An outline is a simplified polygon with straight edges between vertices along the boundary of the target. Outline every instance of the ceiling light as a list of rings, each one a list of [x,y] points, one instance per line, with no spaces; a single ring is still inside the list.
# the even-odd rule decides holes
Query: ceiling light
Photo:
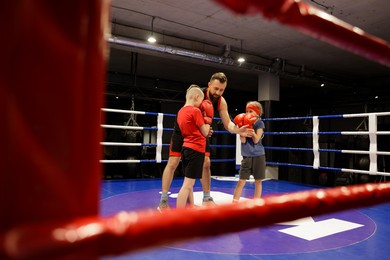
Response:
[[[153,34],[154,34],[154,21],[155,17],[152,17],[151,30],[151,34],[148,38],[147,41],[150,43],[155,43],[157,41]]]
[[[324,87],[326,85],[323,83],[319,86]]]
[[[155,43],[157,41],[155,37],[152,35],[151,34],[147,40],[149,43]]]
[[[242,55],[242,48],[243,42],[241,39],[241,44],[240,55],[238,59],[236,60],[240,63],[246,62],[245,61],[245,59]]]

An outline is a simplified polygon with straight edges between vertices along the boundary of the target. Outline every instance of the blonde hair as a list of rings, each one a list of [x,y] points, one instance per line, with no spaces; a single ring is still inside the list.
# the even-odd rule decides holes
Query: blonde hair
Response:
[[[204,97],[204,93],[203,92],[198,85],[193,84],[187,89],[186,96],[186,100],[190,100],[194,98],[195,95],[199,94],[202,98]]]

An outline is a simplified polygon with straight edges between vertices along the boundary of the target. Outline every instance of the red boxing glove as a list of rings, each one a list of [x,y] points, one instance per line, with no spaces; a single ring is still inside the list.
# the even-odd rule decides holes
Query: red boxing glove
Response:
[[[210,100],[203,100],[199,108],[201,111],[204,117],[205,124],[212,124],[212,120],[214,115],[214,109],[212,104]]]
[[[211,125],[212,123],[212,118],[210,117],[205,116],[204,119],[205,124],[207,124]]]
[[[203,100],[199,108],[201,111],[203,115],[203,116],[213,118],[214,116],[214,109],[212,104],[210,100]]]
[[[249,130],[250,129],[253,129],[253,125],[257,120],[258,119],[257,116],[247,113],[249,114],[245,114],[244,119],[243,118],[244,125],[248,125]]]
[[[234,123],[240,128],[244,125],[244,118],[246,114],[244,113],[240,113],[242,114],[238,114],[234,119]]]

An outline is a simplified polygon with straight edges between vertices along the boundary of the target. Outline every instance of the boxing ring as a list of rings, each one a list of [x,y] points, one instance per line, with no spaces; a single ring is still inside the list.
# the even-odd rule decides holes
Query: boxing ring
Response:
[[[272,195],[256,200],[247,200],[236,205],[230,204],[209,208],[180,209],[159,213],[155,210],[127,211],[104,217],[99,215],[99,189],[101,182],[101,150],[102,130],[98,127],[101,121],[100,110],[103,105],[103,96],[107,39],[109,34],[109,1],[67,1],[60,9],[43,1],[29,9],[26,1],[5,3],[4,15],[0,16],[2,22],[17,20],[15,27],[5,27],[5,36],[31,43],[21,51],[25,55],[13,56],[13,52],[5,52],[5,58],[0,61],[1,80],[0,97],[5,123],[4,136],[8,136],[5,142],[7,149],[2,155],[0,234],[1,247],[0,259],[96,259],[102,256],[121,254],[195,238],[203,238],[247,230],[282,222],[344,210],[366,207],[390,201],[390,183],[371,183],[341,187],[300,191],[279,195]],[[292,1],[219,1],[233,10],[242,13],[252,12],[261,13],[266,19],[273,19],[315,37],[385,65],[390,66],[390,49],[389,44],[304,3]],[[321,116],[313,117],[313,131],[292,134],[312,135],[313,147],[309,149],[314,155],[313,165],[286,165],[338,171],[388,175],[388,173],[379,171],[376,159],[378,155],[388,156],[387,152],[377,150],[377,135],[388,135],[387,131],[376,131],[376,117],[389,115],[385,112],[360,115],[369,117],[369,130],[360,134],[369,135],[370,143],[368,151],[328,150],[319,147],[318,140],[322,134],[358,134],[347,132],[323,132],[318,129]],[[320,152],[351,153],[367,154],[370,159],[369,170],[363,170],[323,166],[320,162]],[[0,46],[6,50],[14,50],[14,40],[0,42]],[[58,92],[52,93],[52,82],[58,82]],[[41,77],[41,71],[49,71],[46,78]],[[49,116],[42,116],[41,111],[46,111]],[[16,72],[25,76],[15,78]],[[155,146],[162,149],[162,142]]]
[[[307,217],[291,222],[274,222],[262,228],[251,229],[232,234],[226,234],[211,238],[207,235],[205,240],[165,244],[156,248],[124,255],[122,259],[142,259],[150,257],[162,259],[178,259],[192,257],[218,258],[222,254],[224,258],[234,255],[264,257],[268,255],[271,259],[275,255],[282,259],[299,259],[305,254],[310,253],[310,257],[320,259],[327,259],[335,256],[325,251],[337,248],[338,254],[350,254],[347,248],[355,244],[359,244],[377,234],[377,225],[382,225],[385,220],[372,213],[371,209],[362,212],[354,210],[348,212],[343,206],[341,211]],[[270,136],[307,136],[312,147],[285,147],[265,146],[267,153],[271,151],[284,151],[308,153],[312,154],[312,164],[297,164],[286,162],[276,162],[267,160],[267,167],[293,167],[341,173],[360,174],[387,177],[389,173],[379,169],[377,157],[390,155],[390,153],[378,149],[378,136],[390,135],[388,131],[378,131],[378,121],[384,122],[390,115],[389,111],[379,113],[367,113],[277,118],[262,118],[265,122],[292,121],[304,122],[306,128],[312,131],[265,131],[265,139]],[[160,181],[149,180],[144,182],[128,180],[128,181],[112,181],[104,182],[102,187],[105,191],[102,196],[102,216],[111,216],[121,212],[128,212],[154,210],[159,199]],[[169,147],[161,141],[164,133],[169,137],[173,128],[164,128],[164,117],[176,117],[172,114],[125,110],[119,110],[103,108],[102,111],[109,113],[135,114],[156,117],[155,127],[113,125],[101,125],[106,129],[140,131],[144,130],[156,133],[156,143],[123,143],[101,142],[102,145],[117,146],[140,146],[145,147],[152,146]],[[369,163],[366,170],[359,169],[331,167],[324,164],[320,156],[328,153],[367,156]],[[234,188],[237,178],[232,177],[214,176],[212,180],[212,195],[216,203],[221,206],[227,206],[231,204]],[[281,181],[269,180],[263,182],[263,197],[289,197],[292,191],[314,192],[322,187],[316,186],[308,187],[288,184]],[[319,136],[342,136],[347,137],[366,136],[367,144],[367,150],[359,149],[328,149],[320,148],[325,144]],[[101,160],[102,163],[163,163],[161,149],[156,149],[155,160]],[[175,199],[184,179],[179,178],[174,180],[170,190],[170,202],[171,208],[175,208]],[[201,206],[202,192],[200,185],[194,187],[195,206]],[[240,146],[237,142],[235,145],[228,144],[215,146],[219,149],[229,149],[234,148],[236,155],[240,155]],[[234,158],[218,159],[217,162],[225,161],[236,162],[238,166],[241,159],[237,156]],[[246,196],[250,198],[254,187],[249,187],[244,193],[243,200],[247,201]],[[356,129],[348,130],[340,121],[353,119],[348,126]],[[232,175],[236,171],[232,168],[225,169],[225,173]],[[214,222],[218,229],[225,227],[225,223]],[[224,134],[232,135],[226,131],[216,131],[215,135]],[[337,202],[341,194],[336,194],[333,199]],[[360,129],[360,125],[367,123],[366,129]],[[131,190],[122,187],[131,183]],[[357,129],[355,127],[359,121],[355,120],[363,118]],[[337,129],[329,129],[329,125],[335,125]],[[205,223],[195,222],[196,227]],[[316,207],[324,207],[321,201]],[[380,257],[384,252],[380,251],[376,254]],[[316,194],[318,198],[323,196],[320,192]],[[342,187],[346,192],[350,192],[347,187]],[[327,121],[338,120],[337,124]],[[247,221],[240,218],[239,223]],[[273,220],[272,212],[268,217]],[[320,231],[327,228],[331,231]],[[141,202],[134,198],[142,198]],[[263,213],[258,213],[257,219]],[[218,117],[213,121],[220,121]],[[304,204],[311,202],[305,200]],[[118,259],[109,257],[105,259]],[[293,128],[282,126],[288,129]]]

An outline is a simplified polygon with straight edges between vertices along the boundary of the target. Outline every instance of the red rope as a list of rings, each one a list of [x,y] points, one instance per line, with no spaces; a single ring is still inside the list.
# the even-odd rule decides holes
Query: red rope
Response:
[[[79,256],[82,250],[88,250],[90,255],[112,255],[139,250],[160,245],[189,239],[209,237],[227,233],[242,231],[275,223],[290,221],[296,219],[360,207],[365,207],[390,201],[390,183],[379,183],[305,191],[275,196],[270,196],[263,199],[249,200],[236,204],[222,205],[215,207],[205,207],[190,209],[174,209],[160,213],[154,210],[138,212],[123,212],[111,217],[105,218],[94,216],[87,218],[83,218],[67,223],[51,223],[25,224],[9,231],[3,238],[3,249],[8,256],[18,258],[25,258],[44,259],[48,256],[56,256],[61,255],[65,252]]]
[[[307,34],[315,38],[329,43],[338,47],[359,55],[387,66],[390,66],[390,44],[384,40],[376,37],[365,32],[358,28],[344,22],[329,14],[317,9],[306,3],[292,0],[223,0],[213,0],[222,4],[237,13],[246,14],[260,13],[266,18],[271,20],[274,19],[280,23],[292,27],[297,30]]]

